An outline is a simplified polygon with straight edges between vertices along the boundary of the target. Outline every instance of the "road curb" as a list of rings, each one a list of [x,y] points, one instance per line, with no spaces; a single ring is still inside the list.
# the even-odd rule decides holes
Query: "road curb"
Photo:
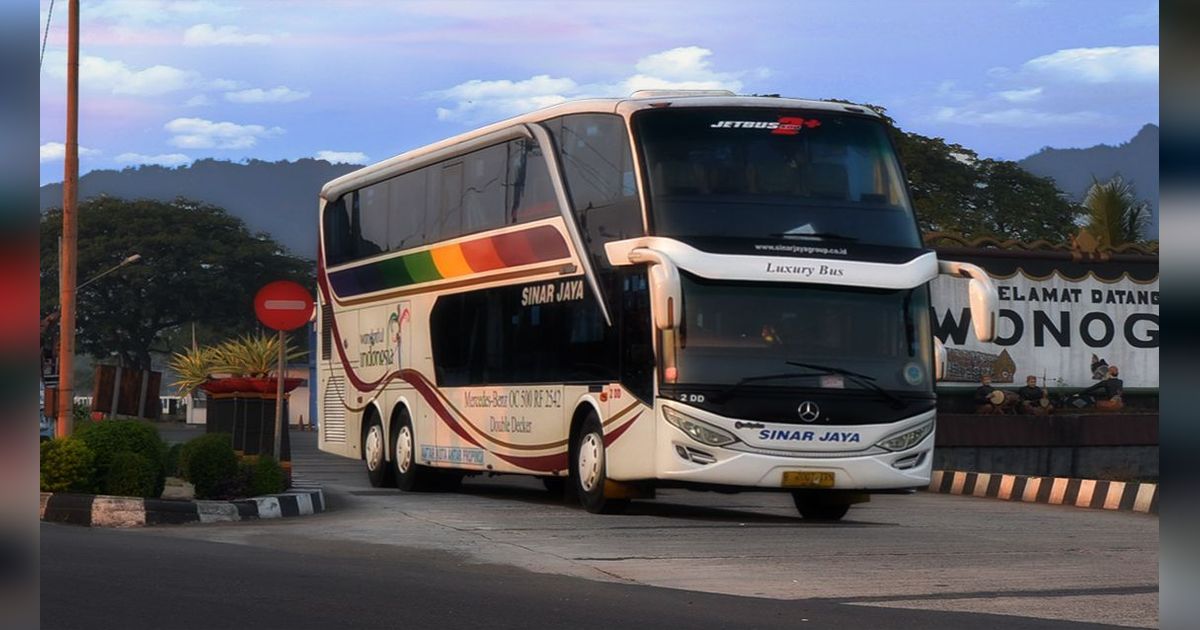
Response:
[[[942,470],[934,470],[927,490],[931,492],[1015,501],[1065,505],[1093,509],[1129,511],[1151,514],[1158,514],[1158,483],[1127,482],[1063,477],[1048,477]]]
[[[295,480],[292,488],[283,493],[230,501],[147,499],[140,498],[58,493],[41,493],[39,516],[42,521],[74,524],[83,526],[124,528],[171,524],[229,522],[302,516],[324,512],[326,508],[322,486]]]

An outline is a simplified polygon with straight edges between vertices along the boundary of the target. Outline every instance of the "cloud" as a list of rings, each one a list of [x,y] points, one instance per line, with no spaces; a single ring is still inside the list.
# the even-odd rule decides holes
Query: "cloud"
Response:
[[[1156,84],[1158,75],[1158,45],[1143,46],[1078,48],[1064,49],[1032,58],[1016,67],[992,67],[986,74],[992,91],[967,98],[950,99],[939,87],[930,102],[929,119],[940,123],[1018,128],[1041,128],[1059,126],[1109,126],[1119,123],[1119,118],[1107,113],[1153,94],[1146,87]]]
[[[65,157],[65,144],[57,142],[48,142],[40,145],[39,152],[39,160],[41,163],[57,161],[62,161]],[[92,149],[82,146],[78,146],[78,153],[80,157],[92,156],[101,153],[99,150]]]
[[[191,107],[206,106],[211,104],[211,101],[207,95],[202,94],[198,94],[191,97],[183,104],[186,106]]]
[[[717,71],[709,60],[713,53],[708,49],[695,46],[687,46],[667,50],[642,57],[634,64],[633,73],[610,82],[582,84],[571,78],[539,75],[522,80],[471,80],[443,90],[430,93],[429,97],[452,101],[453,107],[439,107],[436,111],[439,120],[469,123],[498,119],[578,98],[626,96],[637,90],[650,89],[725,89],[738,92],[744,87],[743,79],[763,79],[770,75],[770,69],[763,68],[735,71]]]
[[[362,152],[322,150],[317,152],[315,156],[318,159],[325,160],[332,163],[365,164],[369,162],[368,156]]]
[[[713,69],[708,58],[713,54],[711,50],[695,46],[676,48],[646,56],[639,60],[635,66],[637,73],[621,82],[621,86],[630,93],[640,89],[726,89],[736,92],[740,91],[743,85],[737,73],[718,72]]]
[[[190,163],[193,160],[189,156],[179,153],[152,155],[146,155],[137,153],[127,152],[116,156],[115,161],[120,164],[141,165],[153,164],[167,166],[177,166]]]
[[[244,149],[254,147],[260,139],[273,137],[283,133],[284,129],[277,127],[268,128],[260,125],[242,125],[229,122],[215,122],[198,118],[177,118],[165,124],[164,129],[173,135],[169,142],[173,145],[182,148],[207,149]]]
[[[457,102],[454,108],[437,108],[436,113],[439,120],[470,121],[493,116],[502,117],[563,102],[569,98],[565,95],[577,92],[578,85],[572,79],[551,77],[547,75],[539,75],[520,81],[500,80],[487,81],[471,80],[435,94],[436,96]]]
[[[1083,48],[1064,49],[1035,58],[1025,63],[1022,68],[1031,73],[1062,82],[1077,82],[1099,84],[1121,82],[1157,82],[1159,71],[1159,48],[1156,44],[1139,46]]]
[[[1039,87],[1034,88],[1009,90],[997,92],[997,96],[1009,102],[1018,103],[1028,102],[1037,100],[1043,92],[1043,88]]]
[[[104,0],[99,2],[87,3],[82,11],[86,18],[124,24],[161,24],[183,19],[194,20],[200,17],[215,16],[225,16],[241,11],[240,7],[229,3],[201,0]]]
[[[1095,124],[1107,121],[1107,117],[1099,113],[1090,111],[1056,112],[1040,111],[1026,108],[988,109],[965,107],[940,107],[934,112],[933,119],[938,122],[953,123],[976,126],[989,125],[1023,128],[1032,128],[1071,125]]]
[[[239,81],[227,79],[221,79],[219,78],[210,80],[205,83],[205,87],[209,89],[226,91],[239,89],[243,84]]]
[[[266,90],[259,88],[255,88],[225,93],[225,100],[236,103],[285,103],[299,101],[309,97],[312,92],[292,90],[284,85]]]
[[[80,79],[82,88],[109,92],[115,95],[156,96],[188,88],[196,84],[199,78],[196,73],[165,65],[156,65],[140,69],[136,69],[121,61],[94,56],[80,56]],[[64,51],[47,52],[45,72],[55,78],[66,79],[66,56]]]
[[[206,23],[192,26],[187,29],[184,34],[184,44],[188,46],[248,45],[261,45],[271,43],[274,39],[272,35],[243,32],[240,27],[229,25],[215,26]]]

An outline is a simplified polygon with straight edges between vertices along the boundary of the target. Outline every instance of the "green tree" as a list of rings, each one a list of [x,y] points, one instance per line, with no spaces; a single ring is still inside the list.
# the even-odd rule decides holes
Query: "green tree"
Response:
[[[1089,215],[1088,231],[1092,233],[1102,245],[1112,247],[1140,241],[1149,220],[1150,211],[1147,203],[1137,200],[1133,186],[1118,175],[1105,182],[1101,182],[1093,178],[1093,183],[1086,193],[1083,204]]]
[[[1000,238],[1030,241],[1042,239],[1052,242],[1062,242],[1077,229],[1076,222],[1081,213],[1079,207],[1069,201],[1050,179],[1030,174],[1013,161],[980,160],[976,167],[979,178],[974,201],[975,223],[972,227],[980,234],[994,235]]]
[[[909,181],[914,207],[921,230],[926,233],[941,231],[959,233],[968,238],[989,237],[1030,241],[1042,239],[1052,242],[1066,242],[1084,211],[1069,200],[1051,179],[1035,176],[1011,161],[981,158],[971,149],[944,140],[901,130],[880,106],[866,105],[884,117]]]
[[[290,255],[266,234],[252,234],[241,220],[214,206],[184,199],[168,202],[98,197],[79,204],[77,276],[81,282],[112,267],[132,253],[141,254],[141,260],[82,288],[77,296],[77,348],[99,359],[116,356],[125,366],[150,369],[152,352],[164,353],[176,348],[166,342],[178,339],[185,326],[195,323],[207,330],[219,330],[224,338],[257,329],[252,300],[257,288],[272,280],[290,279],[312,287],[315,273],[313,262]],[[43,215],[40,230],[42,313],[57,310],[58,290],[57,249],[61,226],[61,209],[51,209]]]

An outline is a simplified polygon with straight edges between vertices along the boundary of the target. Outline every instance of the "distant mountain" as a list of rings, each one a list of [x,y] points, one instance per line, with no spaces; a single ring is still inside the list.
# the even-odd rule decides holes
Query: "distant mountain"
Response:
[[[1129,141],[1117,146],[1101,145],[1080,149],[1057,149],[1048,147],[1018,162],[1026,170],[1037,175],[1054,179],[1059,188],[1080,202],[1094,178],[1103,181],[1117,174],[1134,184],[1138,197],[1151,205],[1152,215],[1146,238],[1157,239],[1159,230],[1159,127],[1148,123]]]
[[[204,159],[185,167],[169,168],[158,166],[92,171],[80,178],[79,193],[80,200],[103,194],[115,197],[169,200],[182,196],[222,207],[243,220],[252,231],[267,232],[296,255],[316,259],[318,193],[324,183],[361,167],[306,158],[294,162],[288,161],[270,162],[255,160],[242,163]],[[40,208],[61,207],[62,196],[61,183],[42,185],[40,192]]]

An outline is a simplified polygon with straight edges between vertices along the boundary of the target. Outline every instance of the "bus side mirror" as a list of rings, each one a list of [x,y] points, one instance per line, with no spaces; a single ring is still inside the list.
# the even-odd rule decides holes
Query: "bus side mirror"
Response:
[[[648,248],[638,248],[629,252],[628,259],[634,263],[649,263],[648,271],[650,295],[655,326],[660,330],[676,330],[682,322],[682,308],[681,283],[677,267],[666,255]]]
[[[995,336],[997,305],[998,300],[995,287],[989,282],[985,283],[973,277],[969,283],[969,300],[972,322],[976,338],[982,342],[991,342]]]
[[[970,278],[968,289],[972,323],[976,338],[982,342],[990,342],[995,338],[998,301],[997,290],[990,277],[979,267],[973,264],[950,261],[939,261],[939,273],[960,277]]]
[[[682,304],[681,293],[677,273],[672,280],[671,274],[664,264],[653,264],[649,270],[649,277],[651,297],[653,304],[652,308],[656,327],[660,330],[670,330],[678,328],[681,320],[681,310]]]
[[[934,336],[934,377],[935,381],[941,381],[945,379],[947,364],[947,351],[942,341],[938,338]]]

